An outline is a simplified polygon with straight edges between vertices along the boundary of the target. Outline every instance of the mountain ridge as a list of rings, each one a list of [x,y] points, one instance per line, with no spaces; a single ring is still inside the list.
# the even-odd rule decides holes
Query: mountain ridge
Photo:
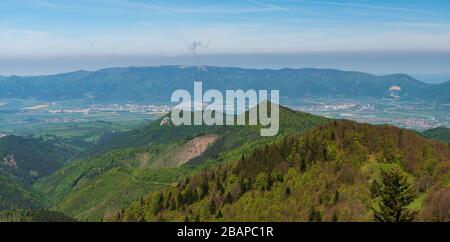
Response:
[[[230,90],[235,89],[279,89],[282,96],[290,98],[323,97],[367,98],[381,98],[389,96],[389,89],[394,86],[400,86],[400,97],[406,100],[421,100],[447,102],[449,98],[446,91],[450,92],[450,84],[428,84],[420,81],[406,74],[377,75],[360,72],[331,69],[300,68],[268,69],[247,69],[235,67],[195,66],[187,66],[171,65],[164,66],[104,68],[96,71],[79,71],[46,76],[31,76],[27,77],[13,76],[0,79],[0,95],[6,98],[35,98],[39,100],[50,101],[85,99],[89,96],[95,96],[97,102],[129,102],[150,102],[169,103],[172,92],[179,89],[191,90],[193,86],[193,80],[198,80],[203,82],[204,89]]]

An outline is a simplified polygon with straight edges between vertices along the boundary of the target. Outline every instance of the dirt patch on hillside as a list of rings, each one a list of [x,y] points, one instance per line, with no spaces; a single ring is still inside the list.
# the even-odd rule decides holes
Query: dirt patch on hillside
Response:
[[[141,153],[137,155],[137,159],[139,166],[139,168],[143,169],[148,167],[148,162],[150,158],[150,154],[148,153]]]
[[[175,157],[174,157],[177,162],[177,167],[178,167],[184,164],[190,160],[195,158],[203,154],[208,148],[211,145],[218,139],[218,135],[212,134],[202,136],[198,137],[191,140],[183,146],[181,150],[176,153]]]
[[[166,151],[164,155],[163,155],[152,164],[151,165],[152,168],[173,168],[181,166],[191,160],[203,154],[208,148],[211,145],[217,140],[219,136],[214,134],[207,134],[209,135],[204,135],[193,139],[179,146],[170,149]]]

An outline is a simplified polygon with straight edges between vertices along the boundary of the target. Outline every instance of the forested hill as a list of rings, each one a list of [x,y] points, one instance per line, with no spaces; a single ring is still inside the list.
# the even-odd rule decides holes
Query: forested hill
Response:
[[[16,136],[11,135],[0,138],[0,171],[17,178],[28,184],[32,183],[38,179],[47,176],[57,169],[63,166],[64,162],[66,161],[77,152],[72,150],[68,147],[49,140],[47,141],[40,139]]]
[[[450,102],[450,82],[441,84],[427,84],[419,81],[410,76],[403,74],[380,76],[358,72],[352,72],[327,69],[283,69],[279,70],[259,69],[250,69],[204,66],[161,66],[153,67],[110,68],[92,72],[88,71],[81,71],[56,75],[28,77],[13,76],[0,78],[0,96],[7,98],[33,98],[45,101],[57,101],[86,98],[95,96],[97,102],[161,102],[168,103],[174,90],[181,89],[192,90],[194,79],[203,82],[205,89],[217,89],[221,90],[232,89],[278,89],[283,96],[290,98],[313,97],[375,98],[390,97],[390,89],[395,86],[396,94],[403,100],[421,100],[442,102],[446,103]]]
[[[184,125],[180,126],[168,125],[160,125],[164,118],[162,118],[143,127],[126,132],[113,134],[109,137],[105,137],[99,144],[83,153],[82,156],[87,157],[113,150],[126,148],[148,146],[156,144],[167,144],[179,140],[188,140],[201,135],[208,134],[215,134],[221,137],[219,142],[214,145],[217,150],[226,151],[248,142],[265,138],[260,136],[260,126],[224,126],[220,125],[208,126],[204,125],[200,126],[193,125],[189,126]],[[280,105],[280,126],[279,135],[282,135],[294,132],[302,132],[329,121],[327,118],[321,117],[306,113],[294,111]],[[169,113],[166,117],[170,117]]]
[[[270,142],[270,140],[279,139],[285,135],[295,133],[304,133],[331,120],[325,118],[294,111],[280,107],[280,132],[278,137],[260,137],[260,126],[183,126],[161,125],[161,120],[156,121],[146,127],[116,136],[106,143],[97,147],[95,151],[108,151],[66,165],[46,178],[40,180],[34,187],[48,197],[52,208],[81,220],[98,220],[116,213],[122,206],[128,206],[135,200],[151,191],[158,190],[179,180],[185,176],[221,163],[239,159],[240,155],[248,152],[261,143]]]
[[[40,209],[38,210],[33,210],[28,209],[28,210],[3,211],[0,211],[0,222],[76,222],[76,220],[62,213],[55,211],[49,211]]]
[[[41,208],[43,204],[43,196],[39,195],[32,187],[17,178],[11,177],[11,175],[0,171],[0,211],[4,210],[17,209]]]
[[[35,181],[52,173],[63,166],[64,162],[77,152],[72,150],[67,146],[50,141],[26,137],[11,136],[0,137],[0,210],[16,209],[41,208],[45,200],[44,196],[34,190],[31,186]]]
[[[397,219],[425,221],[448,221],[450,217],[448,206],[448,197],[450,193],[450,149],[447,144],[425,138],[413,132],[389,126],[376,126],[346,121],[334,121],[304,135],[293,135],[260,148],[236,161],[222,165],[186,178],[175,186],[151,194],[118,213],[114,220],[129,221],[373,221],[375,211],[389,211],[389,204],[382,203],[387,192],[391,196],[399,196],[399,206],[394,206],[396,210],[401,210],[401,216],[392,218],[391,214],[378,212],[377,216],[387,219]]]
[[[439,127],[437,128],[428,130],[423,132],[423,134],[427,137],[432,138],[443,141],[449,143],[450,143],[450,128],[443,127]]]

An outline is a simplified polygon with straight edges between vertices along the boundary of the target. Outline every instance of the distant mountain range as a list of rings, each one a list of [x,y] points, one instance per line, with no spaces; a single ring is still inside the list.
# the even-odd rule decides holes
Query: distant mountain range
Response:
[[[399,74],[380,76],[365,73],[344,71],[329,69],[283,69],[279,70],[261,69],[249,69],[222,67],[200,66],[162,66],[158,67],[137,67],[104,69],[97,71],[80,71],[56,75],[45,76],[19,77],[21,76],[0,77],[0,98],[34,98],[44,101],[55,101],[79,99],[95,96],[97,102],[151,102],[168,103],[173,91],[179,89],[192,89],[194,80],[203,82],[204,89],[217,89],[221,90],[232,89],[279,89],[282,97],[293,98],[321,97],[361,99],[372,98],[378,99],[396,97],[402,100],[421,101],[431,101],[443,103],[450,103],[450,82],[438,84],[427,84],[405,74]]]

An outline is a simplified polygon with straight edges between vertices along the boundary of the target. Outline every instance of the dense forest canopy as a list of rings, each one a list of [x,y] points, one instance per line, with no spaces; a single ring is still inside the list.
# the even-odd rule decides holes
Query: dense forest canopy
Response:
[[[375,126],[347,121],[336,121],[301,136],[295,135],[289,136],[282,140],[255,150],[238,161],[220,165],[215,168],[186,178],[175,186],[151,194],[118,213],[114,219],[124,221],[374,221],[374,207],[381,206],[380,197],[372,195],[373,184],[382,182],[381,173],[396,169],[406,178],[405,185],[412,187],[414,197],[408,205],[410,210],[417,214],[413,219],[423,221],[448,221],[450,217],[447,198],[450,192],[448,172],[450,168],[450,150],[447,144],[425,139],[413,132],[389,126]]]

